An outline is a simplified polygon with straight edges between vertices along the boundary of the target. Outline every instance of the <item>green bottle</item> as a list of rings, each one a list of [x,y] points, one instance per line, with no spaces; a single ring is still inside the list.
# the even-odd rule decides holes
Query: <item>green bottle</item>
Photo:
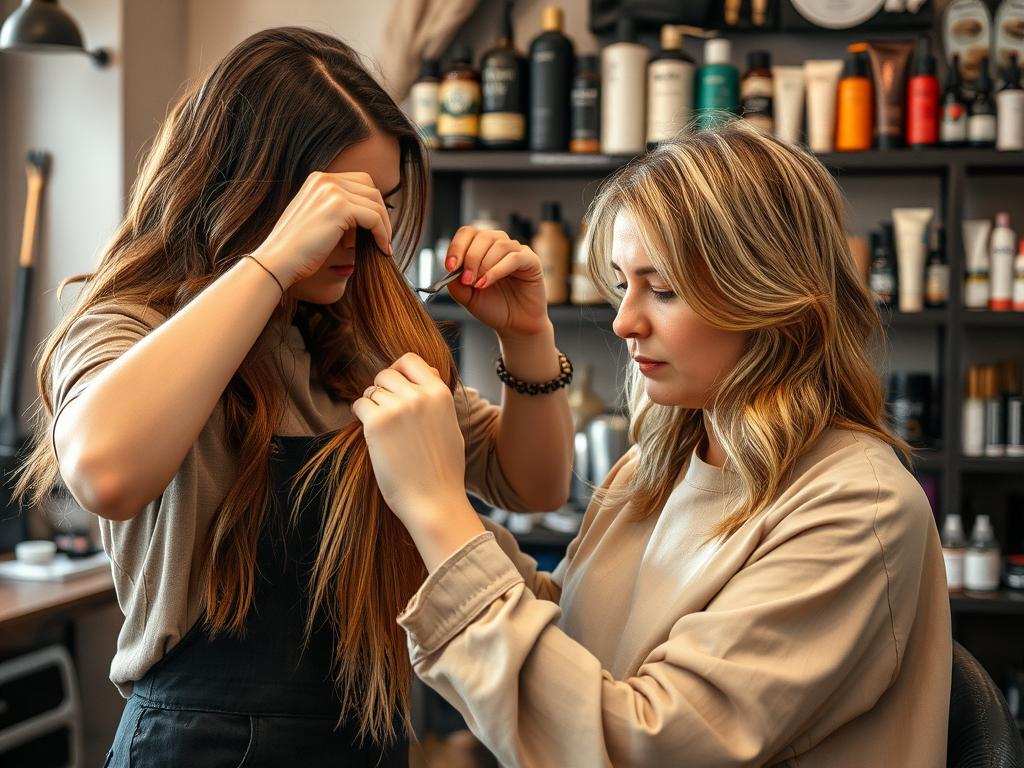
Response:
[[[695,113],[700,128],[707,128],[723,117],[722,112],[732,115],[739,114],[739,74],[737,68],[731,64],[731,45],[729,41],[721,38],[712,38],[705,42],[704,50],[705,64],[697,71],[696,84]]]

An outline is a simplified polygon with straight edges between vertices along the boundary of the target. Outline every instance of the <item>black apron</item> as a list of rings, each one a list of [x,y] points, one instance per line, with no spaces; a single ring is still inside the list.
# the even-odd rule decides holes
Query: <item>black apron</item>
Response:
[[[327,503],[318,487],[310,487],[296,526],[290,523],[292,479],[325,438],[275,437],[272,444],[272,477],[278,504],[266,513],[257,548],[257,582],[242,638],[220,634],[211,638],[201,617],[176,646],[135,683],[105,765],[113,767],[178,768],[317,766],[384,768],[408,766],[408,745],[400,715],[393,715],[398,738],[382,746],[369,739],[360,744],[357,725],[351,718],[337,725],[341,708],[331,677],[332,630],[321,620],[307,644],[303,642],[308,603],[306,587],[319,542],[321,514]]]

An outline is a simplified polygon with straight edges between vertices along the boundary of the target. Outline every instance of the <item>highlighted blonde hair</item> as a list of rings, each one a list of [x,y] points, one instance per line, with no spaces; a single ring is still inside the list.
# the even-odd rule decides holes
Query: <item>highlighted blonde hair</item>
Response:
[[[848,250],[841,193],[828,171],[810,155],[737,121],[672,140],[627,167],[604,184],[590,210],[589,272],[598,287],[616,307],[621,299],[610,263],[614,221],[620,214],[631,218],[650,261],[701,320],[716,328],[748,333],[748,344],[736,367],[722,379],[709,423],[746,489],[742,501],[716,526],[713,536],[729,536],[771,503],[799,458],[827,429],[840,428],[870,434],[907,453],[906,446],[889,432],[884,417],[884,391],[867,346],[882,333],[879,317]],[[631,436],[641,455],[625,495],[631,497],[638,516],[643,518],[662,506],[687,458],[706,433],[701,411],[655,404],[646,396],[644,379],[631,363],[627,381]]]

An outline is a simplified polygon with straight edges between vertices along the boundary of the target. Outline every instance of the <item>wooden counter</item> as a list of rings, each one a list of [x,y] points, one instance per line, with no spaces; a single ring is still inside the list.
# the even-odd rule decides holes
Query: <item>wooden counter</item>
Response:
[[[116,598],[112,574],[107,571],[96,573],[59,582],[43,582],[0,579],[0,651],[14,647],[29,645],[43,630],[68,623],[88,612],[115,602]]]

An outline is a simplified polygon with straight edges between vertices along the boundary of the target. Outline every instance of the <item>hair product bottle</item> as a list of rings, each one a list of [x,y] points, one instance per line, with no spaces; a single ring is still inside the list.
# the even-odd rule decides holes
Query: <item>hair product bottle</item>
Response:
[[[990,594],[998,590],[1000,583],[1001,558],[999,545],[995,538],[989,515],[979,514],[976,518],[964,559],[964,589],[968,592],[984,594]]]
[[[861,43],[847,47],[852,56],[846,61],[844,75],[838,84],[837,95],[837,117],[836,150],[843,152],[869,150],[874,144],[873,89],[866,52],[867,44]]]
[[[562,33],[563,17],[562,8],[549,6],[542,11],[542,33],[531,42],[529,54],[530,111],[529,116],[529,146],[532,151],[566,151],[569,139],[569,97],[573,76],[574,55],[572,42]]]
[[[806,84],[807,132],[807,142],[810,149],[817,153],[834,152],[836,135],[837,97],[838,84],[844,71],[844,62],[840,60],[805,60],[803,67]]]
[[[683,35],[677,25],[664,25],[661,29],[661,48],[651,59],[647,67],[647,147],[651,148],[681,131],[687,126],[692,116],[693,90],[696,67],[693,58],[683,51]]]
[[[1012,299],[1012,307],[1014,311],[1024,312],[1024,240],[1021,240],[1018,245],[1018,251],[1014,261],[1014,277]]]
[[[717,120],[716,113],[737,114],[739,109],[738,70],[731,63],[731,42],[722,38],[713,38],[706,41],[704,47],[704,65],[697,70],[696,81],[695,112],[701,127],[712,125]]]
[[[964,559],[967,545],[960,514],[950,513],[944,518],[941,536],[941,545],[946,574],[948,591],[952,593],[959,593],[963,591],[964,569]]]
[[[893,226],[891,222],[882,222],[880,230],[872,231],[870,235],[872,262],[869,280],[869,288],[877,306],[890,307],[896,300],[897,295],[896,276],[896,262],[894,250]]]
[[[1024,150],[1024,90],[1021,86],[1019,70],[1016,53],[1010,52],[1008,56],[1008,62],[1003,71],[1004,86],[996,93],[997,128],[996,148],[1000,150]]]
[[[439,62],[434,59],[422,59],[419,77],[410,90],[411,116],[426,146],[430,148],[438,148],[437,125],[440,109],[439,92]]]
[[[740,113],[743,118],[768,135],[773,134],[773,81],[770,54],[765,51],[753,51],[748,54],[748,70],[743,76],[739,84],[740,94]]]
[[[982,370],[982,378],[983,396],[985,404],[984,455],[988,457],[1001,457],[1005,454],[1003,405],[1000,370],[999,366],[985,366]]]
[[[548,304],[564,304],[568,299],[568,281],[571,245],[565,233],[560,216],[560,205],[556,202],[544,202],[542,206],[542,214],[537,233],[532,239],[531,246],[540,259],[543,270],[545,291]]]
[[[1010,221],[1008,212],[996,213],[996,225],[991,234],[990,241],[989,282],[989,294],[988,309],[998,311],[1008,311],[1012,309],[1012,300],[1014,260],[1017,250],[1017,235],[1009,225]]]
[[[506,2],[502,21],[501,36],[497,47],[487,52],[481,62],[482,101],[480,123],[480,143],[482,147],[496,149],[520,149],[525,146],[526,132],[526,60],[514,47],[511,15],[513,2]]]
[[[1001,365],[1001,377],[1004,400],[1004,413],[1006,426],[1005,433],[1005,456],[1015,458],[1024,457],[1024,400],[1021,395],[1021,373],[1019,360],[1005,360]]]
[[[975,95],[969,105],[968,114],[968,145],[974,147],[991,147],[995,145],[996,135],[996,106],[990,94],[992,85],[989,73],[989,61],[986,56],[982,61],[975,87]]]
[[[946,306],[948,301],[949,269],[945,251],[945,229],[942,222],[936,219],[932,221],[929,236],[929,256],[926,269],[925,286],[925,306],[929,308],[941,308]]]
[[[962,82],[959,65],[959,57],[954,55],[951,62],[949,78],[941,106],[939,141],[942,146],[951,147],[965,146],[967,139],[967,129],[968,107],[962,91]]]
[[[773,79],[773,119],[775,136],[781,140],[796,144],[800,142],[803,131],[804,109],[804,75],[802,66],[784,65],[774,65],[772,69]]]
[[[935,146],[939,141],[939,82],[935,75],[936,61],[931,53],[929,38],[923,35],[918,38],[913,75],[908,82],[907,91],[907,120],[906,133],[908,146],[916,148]]]
[[[455,45],[451,64],[441,77],[439,89],[440,113],[438,118],[437,133],[440,147],[446,149],[475,149],[479,133],[479,115],[481,92],[478,72],[471,64],[472,52],[468,45],[460,42]]]
[[[962,452],[964,456],[978,457],[984,455],[985,425],[985,402],[982,385],[982,369],[978,367],[970,367],[967,372],[967,377],[965,397],[962,408]]]
[[[596,153],[600,151],[600,79],[598,73],[598,57],[594,55],[581,55],[576,57],[575,74],[570,94],[571,113],[570,118],[571,125],[569,151],[576,153]]]
[[[993,222],[987,219],[970,219],[962,222],[966,264],[966,271],[964,289],[964,306],[969,309],[978,310],[988,309],[989,303],[989,277],[990,267],[988,242]]]
[[[646,108],[646,70],[649,54],[646,47],[635,42],[635,29],[632,17],[623,14],[617,21],[616,42],[607,46],[601,51],[601,77],[602,87],[601,110],[601,147],[603,153],[614,155],[635,155],[644,153],[646,145],[645,120]]]

